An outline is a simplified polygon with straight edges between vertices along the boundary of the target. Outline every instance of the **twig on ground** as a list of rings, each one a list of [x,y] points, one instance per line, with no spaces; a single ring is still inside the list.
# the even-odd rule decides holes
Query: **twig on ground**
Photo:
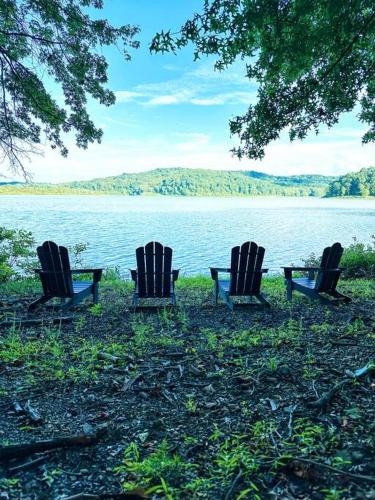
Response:
[[[315,387],[315,380],[313,380],[312,383],[312,388],[315,394],[317,399],[319,399],[319,395]]]
[[[14,474],[28,469],[33,468],[39,465],[47,460],[47,456],[46,454],[42,456],[30,461],[28,461],[22,464],[9,468],[8,471],[9,473]]]
[[[24,444],[5,446],[0,447],[0,460],[8,460],[14,458],[24,457],[35,453],[58,448],[63,448],[77,446],[88,446],[96,443],[104,433],[104,429],[103,429],[94,434],[87,434],[75,436],[69,436],[48,440]]]
[[[291,409],[290,414],[289,412],[288,429],[289,429],[288,433],[288,437],[289,439],[292,435],[293,431],[293,416],[295,411],[297,407],[297,405],[294,405]]]
[[[99,351],[97,356],[98,358],[99,359],[113,362],[114,363],[118,362],[121,359],[117,356],[116,356],[110,354],[102,351]]]
[[[312,408],[319,408],[323,410],[326,409],[326,408],[328,404],[336,393],[345,385],[351,381],[351,379],[345,379],[336,384],[319,399],[316,401],[306,403],[308,404],[306,405]]]
[[[224,500],[230,500],[232,497],[233,499],[233,494],[238,483],[242,477],[243,476],[243,472],[242,469],[240,469],[237,475],[231,484],[224,498]]]
[[[0,327],[10,327],[14,326],[19,327],[39,326],[45,323],[62,324],[70,322],[73,320],[73,316],[63,316],[65,317],[60,317],[49,319],[50,318],[30,319],[14,318],[13,320],[9,320],[0,322]]]
[[[375,477],[366,475],[356,474],[349,472],[345,470],[338,469],[327,464],[321,463],[314,460],[301,457],[290,458],[290,461],[297,461],[323,468],[331,471],[335,473],[350,477],[354,479],[366,481],[370,482],[375,483]]]
[[[344,373],[350,378],[346,378],[336,384],[319,399],[316,401],[307,403],[307,406],[314,408],[326,409],[328,404],[336,393],[345,385],[352,381],[360,378],[366,375],[375,371],[375,367],[374,363],[370,362],[363,367],[352,372],[348,370]]]

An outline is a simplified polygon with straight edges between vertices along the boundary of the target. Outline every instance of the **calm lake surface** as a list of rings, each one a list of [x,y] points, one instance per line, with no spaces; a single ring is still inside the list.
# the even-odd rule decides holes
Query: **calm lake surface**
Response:
[[[375,231],[375,200],[355,200],[304,198],[225,198],[86,196],[0,196],[0,225],[12,228],[24,228],[33,231],[38,244],[49,238],[67,247],[81,241],[90,244],[85,255],[85,263],[99,267],[118,266],[123,276],[129,275],[127,269],[135,265],[135,248],[153,239],[174,248],[174,266],[186,275],[208,274],[208,266],[229,266],[230,248],[247,240],[253,240],[266,248],[265,265],[273,273],[279,273],[281,265],[298,264],[312,252],[320,253],[324,247],[338,241],[345,245],[349,244],[354,236],[364,242],[369,242]]]

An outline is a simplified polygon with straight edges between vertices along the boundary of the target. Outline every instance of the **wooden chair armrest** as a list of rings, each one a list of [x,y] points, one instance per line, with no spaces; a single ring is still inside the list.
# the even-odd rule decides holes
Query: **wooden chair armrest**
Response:
[[[131,279],[136,282],[137,280],[137,270],[131,269],[129,269],[129,270],[131,274]]]
[[[307,272],[309,273],[309,277],[310,279],[314,279],[314,273],[322,269],[319,267],[311,267],[305,266],[307,267],[297,266],[283,266],[285,279],[289,280],[292,279],[292,275],[293,271],[302,272]]]
[[[70,271],[74,274],[78,274],[91,273],[98,272],[98,271],[102,272],[104,270],[101,268],[93,269],[89,268],[91,269],[73,269]]]
[[[281,267],[285,270],[296,271],[300,272],[304,271],[309,272],[316,272],[323,271],[330,272],[337,271],[341,271],[344,269],[342,268],[329,268],[323,269],[320,267],[298,267],[286,266]]]
[[[65,274],[70,273],[71,275],[72,271],[71,270],[67,271],[46,271],[39,269],[34,269],[34,270],[37,274],[44,275],[48,275]]]
[[[229,273],[231,272],[231,268],[224,268],[214,267],[210,267],[211,277],[213,280],[217,280],[218,279],[218,275],[220,272]]]
[[[172,270],[173,281],[177,281],[177,278],[178,280],[180,270],[178,269],[176,270]]]
[[[281,267],[285,270],[298,271],[305,271],[309,272],[310,271],[314,271],[316,272],[322,269],[319,267],[306,267],[288,266],[283,266]]]

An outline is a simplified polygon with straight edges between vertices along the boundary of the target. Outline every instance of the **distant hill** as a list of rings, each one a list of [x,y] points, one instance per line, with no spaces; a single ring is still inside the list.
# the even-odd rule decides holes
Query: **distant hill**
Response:
[[[184,169],[180,168],[166,169],[161,168],[141,173],[126,173],[116,176],[59,184],[24,184],[17,186],[0,186],[0,194],[111,194],[134,195],[209,196],[324,196],[330,183],[338,178],[315,175],[287,176],[275,176],[253,171],[226,171],[199,169]]]
[[[330,183],[327,192],[327,197],[333,197],[356,196],[362,197],[375,196],[375,167],[362,168],[359,172],[349,173],[338,178]]]

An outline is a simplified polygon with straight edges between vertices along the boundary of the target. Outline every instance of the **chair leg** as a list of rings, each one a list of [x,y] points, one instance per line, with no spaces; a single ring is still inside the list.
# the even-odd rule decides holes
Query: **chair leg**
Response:
[[[215,281],[214,288],[214,295],[215,305],[219,304],[218,303],[218,298],[219,290],[217,281]]]
[[[134,307],[138,307],[139,303],[139,298],[137,293],[135,292],[134,291],[133,297],[132,304]]]
[[[66,301],[62,304],[61,305],[61,310],[66,310],[75,305],[79,303],[81,301],[75,301],[74,298],[72,298],[67,301]]]
[[[97,282],[93,284],[93,302],[94,304],[98,304],[99,300],[99,286]]]
[[[31,303],[28,307],[28,311],[34,310],[37,306],[45,303],[51,299],[51,297],[41,296],[43,297],[41,297],[35,301]]]
[[[332,301],[324,297],[319,294],[317,294],[317,297],[321,304],[326,305],[333,305],[331,304],[335,302],[333,301]],[[314,298],[316,297],[311,297]]]
[[[265,297],[263,294],[258,294],[260,295],[256,295],[256,297],[260,303],[264,305],[265,308],[270,308],[271,306],[269,302]]]
[[[229,295],[230,294],[226,294],[225,301],[230,310],[233,311],[234,309],[234,304]]]
[[[339,299],[344,301],[342,302],[348,303],[352,301],[352,299],[351,298],[340,293],[335,290],[336,291],[332,291],[331,294],[334,298]]]
[[[288,301],[292,301],[292,281],[288,279],[287,279],[285,283],[286,283],[286,293],[287,299]]]

